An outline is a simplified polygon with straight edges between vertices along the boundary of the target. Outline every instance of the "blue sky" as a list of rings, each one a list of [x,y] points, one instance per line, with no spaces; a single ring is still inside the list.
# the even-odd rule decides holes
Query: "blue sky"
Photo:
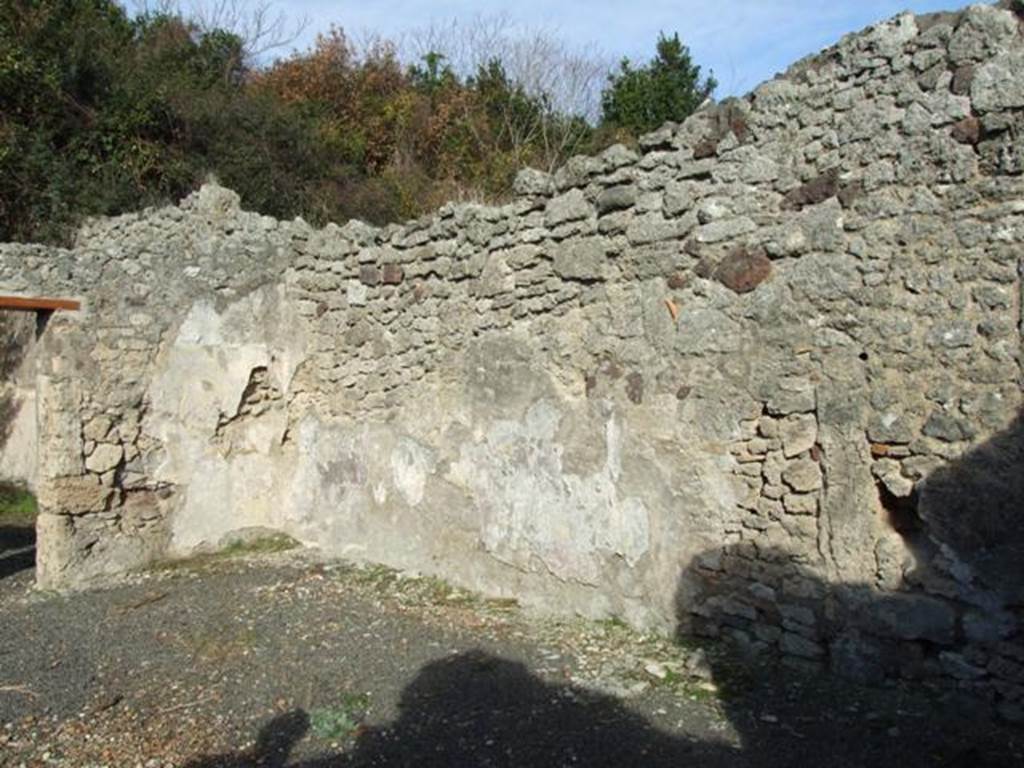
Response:
[[[474,2],[467,0],[427,0],[363,1],[295,0],[277,5],[292,16],[307,16],[310,22],[300,46],[333,23],[354,34],[372,30],[390,38],[437,20],[506,13],[516,21],[548,29],[575,45],[593,44],[615,60],[624,55],[643,61],[651,56],[658,33],[678,31],[700,65],[713,70],[720,84],[718,97],[746,92],[803,56],[830,45],[846,33],[855,31],[907,9],[920,13],[957,7],[958,0],[861,0],[829,2],[818,0],[731,0],[720,5],[706,0],[636,0],[629,2],[602,0],[565,0],[556,3],[533,0]]]

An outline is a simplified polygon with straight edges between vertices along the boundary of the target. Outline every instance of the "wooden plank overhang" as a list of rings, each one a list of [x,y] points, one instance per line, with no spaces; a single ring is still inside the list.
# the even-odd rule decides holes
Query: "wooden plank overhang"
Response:
[[[80,311],[81,303],[75,300],[49,297],[30,297],[0,296],[0,310],[31,311],[43,312],[64,311]]]

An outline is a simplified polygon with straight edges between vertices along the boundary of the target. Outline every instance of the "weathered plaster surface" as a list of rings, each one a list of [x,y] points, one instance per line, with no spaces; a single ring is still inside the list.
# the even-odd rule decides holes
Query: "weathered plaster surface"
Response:
[[[161,446],[146,458],[146,474],[161,484],[182,489],[171,523],[169,553],[181,554],[203,545],[216,545],[226,535],[240,528],[274,526],[279,490],[288,477],[287,456],[282,448],[288,428],[288,414],[269,399],[252,408],[254,394],[274,393],[279,398],[287,395],[298,363],[304,356],[305,339],[284,297],[283,286],[256,290],[218,310],[210,301],[200,301],[191,307],[170,341],[155,359],[155,374],[145,397],[148,407],[141,429]],[[257,375],[266,392],[261,392],[254,386]],[[238,510],[225,516],[224,510]]]
[[[34,488],[36,483],[38,441],[36,431],[35,353],[37,329],[35,316],[27,313],[0,312],[0,481]]]

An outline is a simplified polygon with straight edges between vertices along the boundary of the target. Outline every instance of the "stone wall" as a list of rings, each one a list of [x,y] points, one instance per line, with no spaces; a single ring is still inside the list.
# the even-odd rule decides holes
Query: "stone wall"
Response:
[[[514,201],[502,207],[451,205],[422,220],[379,230],[357,222],[319,229],[242,212],[233,193],[210,184],[179,206],[89,224],[72,250],[0,247],[0,290],[81,296],[85,311],[53,318],[37,350],[41,584],[68,585],[264,529],[280,530],[331,553],[441,575],[463,585],[555,610],[620,616],[637,626],[729,637],[749,650],[865,679],[920,678],[979,692],[1020,716],[1024,686],[1022,559],[1021,350],[1022,131],[1024,42],[1017,16],[998,7],[974,6],[961,13],[895,19],[847,39],[753,91],[642,138],[638,152],[617,145],[598,157],[573,159],[553,176],[524,171]]]

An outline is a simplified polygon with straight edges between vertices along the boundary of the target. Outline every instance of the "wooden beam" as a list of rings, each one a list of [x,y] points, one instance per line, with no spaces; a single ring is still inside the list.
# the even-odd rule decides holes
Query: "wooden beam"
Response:
[[[37,298],[6,296],[0,296],[0,310],[33,311],[55,311],[59,310],[72,311],[77,311],[81,309],[80,302],[68,299],[50,298]]]

